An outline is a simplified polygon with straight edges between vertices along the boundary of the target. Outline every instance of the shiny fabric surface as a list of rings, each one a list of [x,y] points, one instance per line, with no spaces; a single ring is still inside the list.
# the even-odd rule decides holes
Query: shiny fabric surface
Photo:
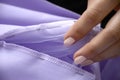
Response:
[[[64,34],[70,27],[74,22],[80,15],[77,14],[50,3],[44,0],[1,0],[0,3],[0,10],[1,8],[0,15],[0,80],[60,80],[96,80],[120,80],[120,68],[119,70],[120,62],[119,64],[120,58],[112,59],[98,63],[85,67],[78,66],[73,64],[73,58],[72,60],[73,53],[84,45],[89,41],[101,30],[100,25],[99,25],[92,30],[89,34],[77,43],[74,45],[70,47],[65,47],[63,44],[63,38]]]

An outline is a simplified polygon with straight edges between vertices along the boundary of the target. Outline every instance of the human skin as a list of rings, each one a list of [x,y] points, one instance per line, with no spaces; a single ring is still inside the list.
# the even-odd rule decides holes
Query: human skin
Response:
[[[85,66],[91,64],[95,62],[98,62],[106,59],[113,58],[120,56],[120,10],[119,6],[120,2],[119,0],[89,0],[88,3],[88,7],[84,13],[81,16],[74,24],[66,33],[64,37],[64,43],[66,46],[70,46],[76,42],[84,37],[87,33],[91,31],[94,26],[101,22],[104,18],[106,16],[113,10],[116,10],[116,14],[111,18],[104,29],[89,42],[80,49],[79,50],[75,52],[74,57],[74,62],[77,64],[82,64],[80,65]]]

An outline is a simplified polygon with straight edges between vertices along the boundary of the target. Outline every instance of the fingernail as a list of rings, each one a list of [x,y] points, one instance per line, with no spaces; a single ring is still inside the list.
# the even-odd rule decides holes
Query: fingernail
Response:
[[[80,64],[86,60],[86,59],[88,59],[83,56],[78,56],[80,57],[75,58],[74,63],[76,64]]]
[[[64,42],[64,45],[67,46],[71,46],[75,41],[76,40],[71,37],[67,38]]]
[[[85,66],[95,63],[91,60],[87,60],[83,62],[82,61],[81,66]]]

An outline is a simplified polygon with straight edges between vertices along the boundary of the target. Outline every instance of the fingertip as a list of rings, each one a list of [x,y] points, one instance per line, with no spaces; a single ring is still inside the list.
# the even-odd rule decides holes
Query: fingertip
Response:
[[[74,61],[75,64],[82,64],[86,59],[87,61],[87,58],[83,56],[79,56],[75,58]]]
[[[82,61],[81,66],[85,66],[90,65],[94,63],[95,62],[91,60],[87,60],[83,62]]]
[[[70,46],[75,43],[75,39],[71,37],[69,37],[65,39],[64,42],[65,47],[66,46]]]

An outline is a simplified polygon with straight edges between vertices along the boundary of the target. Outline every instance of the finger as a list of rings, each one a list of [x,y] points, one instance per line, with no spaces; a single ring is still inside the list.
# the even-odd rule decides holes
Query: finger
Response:
[[[92,61],[96,62],[108,59],[118,57],[120,56],[120,41],[118,42],[117,43],[106,50],[98,55],[94,58],[93,57]]]
[[[95,0],[88,0],[88,6],[86,7],[91,7],[89,6],[93,4]],[[120,4],[118,4],[115,8],[114,10],[117,11],[120,9]]]
[[[104,18],[111,10],[113,10],[118,3],[118,1],[116,0],[95,0],[93,5],[90,6],[83,14],[75,23],[65,35],[64,38],[64,44],[68,46],[72,45],[74,43],[85,36],[90,30]]]
[[[118,41],[114,44],[112,45],[107,49],[96,56],[95,57],[85,61],[80,65],[85,66],[95,63],[93,62],[97,62],[108,59],[118,57],[120,56],[120,40]]]
[[[117,4],[117,8],[116,6],[114,10],[117,11],[120,9],[120,3],[118,6]]]
[[[120,39],[120,9],[111,19],[106,26],[106,28],[102,31],[94,38],[88,43],[75,53],[74,57],[75,61],[76,64],[80,64],[87,59],[88,59],[92,58],[100,53],[109,47],[113,44],[118,40]]]
[[[93,4],[95,0],[88,0],[88,6],[86,7],[88,7]]]

